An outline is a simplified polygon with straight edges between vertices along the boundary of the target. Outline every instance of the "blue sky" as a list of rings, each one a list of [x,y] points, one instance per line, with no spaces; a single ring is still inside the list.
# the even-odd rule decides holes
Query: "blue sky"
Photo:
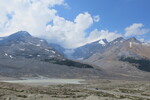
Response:
[[[51,43],[56,43],[66,48],[73,48],[78,47],[91,42],[106,38],[108,41],[112,41],[114,39],[118,37],[125,37],[123,38],[135,37],[143,41],[150,42],[150,12],[149,14],[150,6],[150,0],[3,0],[0,4],[0,37],[9,35],[21,30],[28,31],[31,35],[45,39]],[[8,1],[10,5],[8,7]]]
[[[150,0],[66,0],[66,1],[70,7],[70,9],[66,9],[61,7],[57,7],[60,16],[64,17],[69,20],[73,20],[79,13],[84,12],[88,12],[92,15],[100,15],[100,22],[96,23],[92,26],[92,29],[96,28],[94,27],[101,29],[108,29],[111,31],[117,31],[120,33],[124,33],[124,28],[132,24],[133,23],[141,23],[145,26],[143,27],[150,29],[150,11],[149,13],[150,7]],[[141,36],[141,37],[145,37],[146,40],[150,40],[150,33],[146,33],[148,34]],[[141,38],[138,36],[134,35],[136,36],[134,37]]]

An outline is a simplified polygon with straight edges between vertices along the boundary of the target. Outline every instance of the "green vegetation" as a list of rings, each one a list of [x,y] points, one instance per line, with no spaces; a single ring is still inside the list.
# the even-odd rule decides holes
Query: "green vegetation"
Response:
[[[145,71],[150,72],[150,60],[146,59],[137,59],[129,57],[127,58],[120,58],[121,61],[125,61],[133,64],[137,64],[137,66],[136,67],[141,70]]]
[[[73,67],[82,68],[93,68],[93,66],[86,64],[81,63],[70,60],[67,59],[63,60],[49,59],[44,59],[46,60],[42,60],[46,62],[62,65],[65,65]]]

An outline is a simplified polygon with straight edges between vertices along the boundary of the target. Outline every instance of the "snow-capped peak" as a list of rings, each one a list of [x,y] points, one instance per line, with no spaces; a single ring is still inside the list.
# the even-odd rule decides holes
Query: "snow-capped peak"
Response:
[[[98,43],[102,45],[103,46],[107,45],[106,44],[105,40],[103,39],[98,42]]]

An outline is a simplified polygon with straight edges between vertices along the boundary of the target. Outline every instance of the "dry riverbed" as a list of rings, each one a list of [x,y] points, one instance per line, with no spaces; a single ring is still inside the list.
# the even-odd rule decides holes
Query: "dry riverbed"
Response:
[[[0,100],[150,100],[150,82],[142,81],[132,81],[114,80],[110,80],[102,79],[100,80],[88,80],[84,83],[88,83],[86,84],[58,84],[54,85],[54,84],[46,86],[34,85],[35,86],[19,84],[15,83],[10,83],[0,82]]]

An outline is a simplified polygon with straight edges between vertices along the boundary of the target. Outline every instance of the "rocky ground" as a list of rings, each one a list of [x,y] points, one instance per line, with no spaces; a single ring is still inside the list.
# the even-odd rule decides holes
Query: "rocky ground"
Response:
[[[0,100],[150,100],[150,82],[142,81],[134,81],[114,80],[110,80],[103,79],[99,80],[87,80],[87,83],[89,84],[71,85],[72,84],[59,85],[39,86],[35,86],[18,84],[14,84],[1,82],[0,85]]]

